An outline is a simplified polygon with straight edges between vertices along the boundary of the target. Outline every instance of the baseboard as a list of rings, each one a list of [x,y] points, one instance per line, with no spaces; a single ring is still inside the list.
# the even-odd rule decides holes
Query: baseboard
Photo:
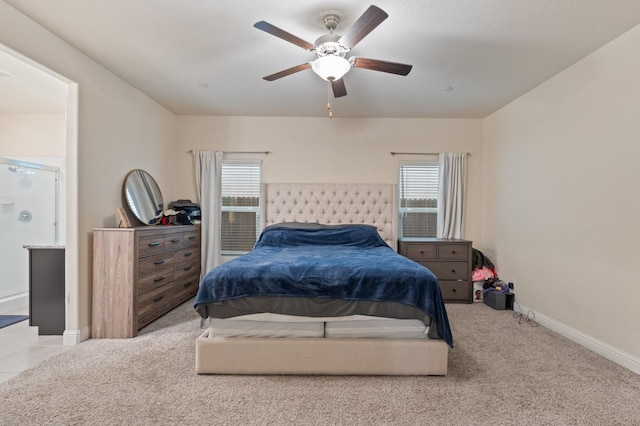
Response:
[[[75,345],[80,343],[90,338],[90,327],[86,327],[80,330],[65,330],[63,333],[63,345],[67,346],[68,345]]]
[[[24,293],[0,299],[0,314],[24,308],[28,311],[29,302],[28,297],[28,293]]]
[[[610,345],[584,333],[528,308],[520,305],[520,310],[524,313],[531,311],[535,312],[535,321],[541,325],[575,342],[600,355],[640,375],[640,358],[636,357]]]

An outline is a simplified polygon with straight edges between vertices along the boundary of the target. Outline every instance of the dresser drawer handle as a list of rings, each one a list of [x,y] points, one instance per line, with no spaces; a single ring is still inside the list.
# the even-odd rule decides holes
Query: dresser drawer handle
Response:
[[[182,240],[175,238],[177,239],[172,239],[171,242],[173,243],[177,243],[181,241]]]
[[[190,282],[183,284],[183,288],[184,286],[185,288],[191,286],[193,282],[190,281]]]
[[[452,254],[456,254],[456,251],[454,250],[452,250]]]
[[[452,290],[453,293],[456,293],[457,290],[454,288]]]
[[[162,260],[158,260],[153,263],[156,265],[160,265],[166,262],[165,261],[164,259]]]
[[[155,247],[160,245],[160,242],[159,242],[155,241],[157,242],[152,242],[147,245],[150,247]]]
[[[454,269],[452,269],[451,272],[454,273],[457,271]]]
[[[164,280],[165,277],[158,277],[160,278],[156,278],[152,281],[156,282],[159,282],[163,280]]]
[[[197,238],[196,236],[189,236],[188,238],[189,240],[193,240]]]
[[[182,269],[185,271],[188,271],[194,267],[192,266],[188,266]]]
[[[423,252],[421,249],[420,254],[424,254],[424,250]]]
[[[184,252],[184,257],[188,257],[192,255],[194,253],[192,252],[186,252],[185,254]]]
[[[153,302],[157,302],[163,299],[165,297],[163,296],[159,296],[155,298],[154,297]]]

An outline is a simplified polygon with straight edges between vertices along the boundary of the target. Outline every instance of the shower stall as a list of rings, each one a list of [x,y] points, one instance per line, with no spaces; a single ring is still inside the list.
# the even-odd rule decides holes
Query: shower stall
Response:
[[[29,254],[23,245],[60,245],[60,168],[37,163],[0,157],[0,313],[28,304],[29,278]]]

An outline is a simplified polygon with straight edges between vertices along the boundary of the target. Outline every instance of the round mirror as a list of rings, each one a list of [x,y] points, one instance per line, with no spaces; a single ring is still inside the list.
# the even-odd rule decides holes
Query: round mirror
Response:
[[[132,171],[126,176],[123,187],[123,195],[131,213],[144,224],[149,225],[155,225],[162,217],[164,206],[161,192],[156,182],[151,175],[141,169],[137,169]]]

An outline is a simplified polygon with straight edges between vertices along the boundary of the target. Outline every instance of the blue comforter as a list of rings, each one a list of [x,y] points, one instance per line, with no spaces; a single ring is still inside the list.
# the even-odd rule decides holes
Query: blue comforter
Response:
[[[275,296],[399,302],[419,308],[435,321],[440,335],[451,347],[453,343],[447,315],[437,279],[428,269],[394,252],[381,238],[375,228],[365,225],[319,226],[307,226],[273,225],[264,229],[252,251],[213,269],[207,273],[202,282],[195,300],[196,305],[251,296]]]

